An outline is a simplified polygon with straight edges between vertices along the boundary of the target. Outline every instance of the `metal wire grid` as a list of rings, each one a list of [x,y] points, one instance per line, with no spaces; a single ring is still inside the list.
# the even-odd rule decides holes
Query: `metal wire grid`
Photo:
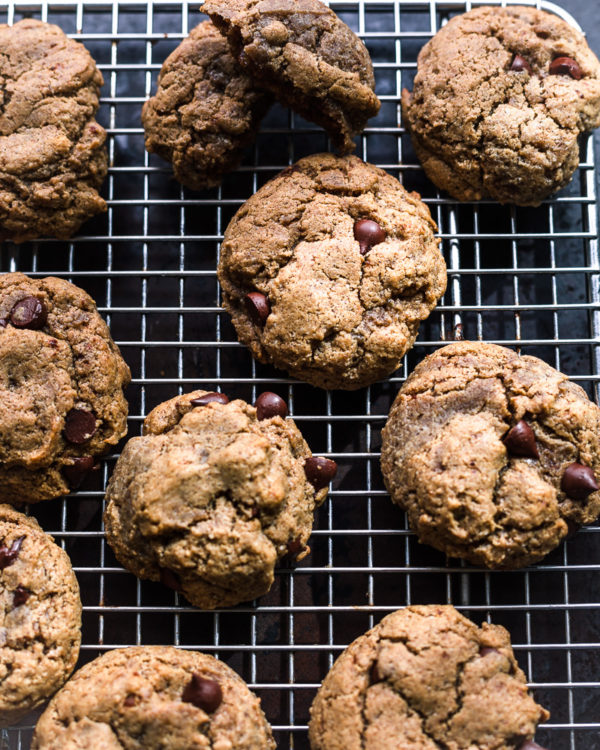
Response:
[[[388,612],[409,603],[451,602],[476,621],[487,619],[510,628],[517,655],[540,701],[553,713],[536,737],[554,750],[600,749],[600,528],[584,529],[535,568],[517,573],[491,573],[458,563],[418,544],[384,491],[379,469],[379,432],[399,384],[427,352],[457,335],[516,346],[557,366],[598,396],[599,266],[593,139],[583,142],[581,166],[571,186],[538,209],[502,208],[489,203],[459,205],[436,192],[419,167],[405,132],[398,127],[400,91],[413,78],[418,50],[450,16],[484,3],[443,0],[331,2],[332,7],[365,41],[373,57],[382,109],[360,140],[358,154],[402,178],[406,186],[420,191],[437,221],[449,270],[449,292],[422,329],[418,342],[394,378],[353,394],[318,391],[252,361],[220,309],[215,271],[219,241],[231,215],[265,181],[297,158],[329,147],[320,130],[276,106],[241,168],[218,189],[203,193],[186,192],[171,180],[165,164],[145,153],[139,115],[142,102],[153,91],[162,60],[199,20],[196,3],[169,1],[23,2],[0,5],[0,20],[10,23],[29,15],[56,23],[89,47],[106,79],[99,119],[108,130],[111,167],[105,189],[109,210],[89,223],[71,244],[48,241],[0,248],[1,269],[63,276],[92,293],[133,371],[130,399],[130,435],[138,433],[143,416],[159,401],[195,387],[221,388],[231,396],[253,399],[264,388],[281,392],[313,449],[335,458],[341,468],[328,500],[317,516],[309,557],[296,568],[281,568],[271,592],[254,604],[203,614],[159,585],[140,582],[119,567],[103,539],[101,520],[103,489],[118,453],[109,456],[102,473],[69,498],[30,509],[69,552],[80,581],[84,606],[82,664],[109,648],[132,644],[164,643],[214,653],[235,668],[260,695],[280,748],[307,748],[308,707],[320,682],[336,656],[352,640]],[[3,731],[0,747],[27,748],[33,722],[31,717],[21,726]],[[534,2],[536,6],[567,14],[550,3]]]

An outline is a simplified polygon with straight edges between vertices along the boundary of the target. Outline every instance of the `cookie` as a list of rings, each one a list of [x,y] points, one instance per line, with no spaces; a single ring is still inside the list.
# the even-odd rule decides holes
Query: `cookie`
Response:
[[[252,140],[271,101],[270,96],[256,87],[251,79],[238,65],[230,53],[225,39],[209,20],[197,26],[166,60],[161,69],[156,95],[144,104],[142,112],[146,150],[172,162],[175,178],[188,188],[198,190],[220,184],[224,174],[235,168],[241,159],[244,147]]]
[[[64,683],[71,673],[77,661],[81,638],[81,606],[78,584],[67,555],[39,526],[35,520],[16,511],[8,505],[0,505],[0,691],[0,727],[14,723],[52,696]]]
[[[415,150],[428,176],[435,185],[461,201],[489,198],[502,202],[534,207],[568,183],[579,163],[579,135],[600,125],[600,63],[589,48],[583,35],[556,15],[532,7],[511,6],[477,8],[450,20],[425,46],[419,55],[413,92],[404,91],[402,101],[403,121],[410,133]]]
[[[322,126],[343,153],[355,150],[353,138],[364,130],[367,120],[379,112],[380,103],[374,92],[375,80],[370,56],[363,43],[337,15],[319,0],[207,0],[201,8],[227,37],[234,56],[256,83],[272,93],[281,103],[292,108],[305,118]]]
[[[140,578],[160,581],[185,595],[192,604],[207,609],[228,606],[266,594],[274,579],[274,567],[285,555],[305,557],[315,509],[324,499],[336,469],[334,461],[313,456],[293,421],[284,418],[288,411],[285,402],[273,393],[261,394],[254,406],[213,392],[196,391],[170,400],[156,407],[144,421],[144,435],[130,439],[117,463],[106,493],[107,505],[104,518],[107,540],[121,564]]]
[[[420,363],[398,393],[382,435],[381,469],[392,500],[406,510],[411,527],[422,541],[452,556],[491,568],[518,568],[540,560],[560,543],[571,529],[593,522],[600,514],[600,408],[590,401],[582,388],[536,357],[518,355],[507,348],[478,342],[460,342],[441,348]]]
[[[31,750],[118,750],[125,747],[129,750],[236,750],[276,750],[270,727],[260,707],[260,701],[237,674],[225,664],[208,655],[169,647],[147,646],[116,649],[105,653],[80,669],[50,703],[37,723]]]
[[[355,640],[336,661],[323,682],[312,705],[309,733],[312,750],[380,750],[385,747],[415,750],[464,750],[468,749],[493,750],[544,750],[530,742],[538,724],[550,716],[528,693],[525,676],[515,660],[508,633],[503,627],[485,623],[479,628],[450,606],[408,606],[389,615],[376,626]]]
[[[127,433],[127,403],[122,392],[130,379],[130,372],[90,296],[80,288],[58,278],[31,279],[20,273],[0,274],[0,496],[5,503],[33,503],[63,495],[79,485],[95,464],[95,457],[103,454]]]
[[[390,374],[400,365],[403,355],[414,343],[420,322],[427,317],[446,288],[446,267],[433,232],[437,229],[428,210],[416,193],[408,193],[395,178],[353,156],[343,158],[320,153],[301,160],[265,185],[241,207],[227,228],[222,246],[218,274],[223,292],[223,306],[230,313],[239,338],[259,361],[287,370],[293,376],[323,388],[358,389]]]
[[[12,26],[0,25],[0,197],[0,239],[21,242],[45,236],[67,239],[90,217],[106,210],[105,202],[98,193],[107,172],[106,132],[94,119],[99,105],[99,94],[103,79],[87,49],[81,44],[67,38],[59,27],[32,19],[25,19]]]

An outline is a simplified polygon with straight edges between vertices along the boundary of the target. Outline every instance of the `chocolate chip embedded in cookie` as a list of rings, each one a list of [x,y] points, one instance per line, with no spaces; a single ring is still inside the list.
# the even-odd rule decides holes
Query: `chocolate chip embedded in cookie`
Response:
[[[304,158],[266,184],[241,207],[228,226],[222,245],[218,274],[223,290],[223,305],[231,315],[239,338],[259,361],[287,370],[291,375],[321,388],[357,389],[393,373],[414,341],[421,321],[427,318],[446,288],[446,267],[435,237],[436,227],[427,208],[416,193],[408,193],[393,176],[357,158],[321,154]]]
[[[308,554],[307,542],[311,532],[314,511],[323,501],[336,470],[334,461],[314,458],[293,421],[285,418],[288,406],[274,393],[260,394],[254,407],[242,401],[208,398],[219,394],[198,391],[171,399],[155,408],[144,421],[144,436],[130,439],[117,463],[106,493],[105,523],[107,540],[121,563],[138,577],[158,581],[184,594],[192,604],[207,609],[228,606],[266,594],[273,582],[275,567],[293,548],[300,558]],[[308,470],[311,460],[325,461],[322,472]]]
[[[309,120],[323,126],[343,153],[354,150],[353,137],[363,131],[368,119],[378,114],[380,103],[374,92],[375,82],[371,60],[364,44],[334,12],[318,0],[207,0],[201,8],[227,37],[234,56],[258,84],[268,90],[280,101]]]
[[[579,162],[579,135],[600,125],[600,63],[588,46],[584,36],[555,14],[529,7],[480,7],[450,20],[421,51],[412,93],[403,91],[403,120],[411,134],[416,153],[430,179],[439,187],[461,201],[488,198],[519,205],[536,205],[569,182]]]
[[[38,525],[34,519],[25,516],[6,505],[0,505],[0,631],[2,635],[0,646],[0,724],[4,726],[14,723],[52,696],[64,683],[72,671],[78,658],[80,642],[81,608],[78,585],[68,557]]]
[[[343,750],[359,747],[369,750],[392,748],[431,750],[438,748],[501,748],[505,750],[532,750],[538,746],[530,742],[538,724],[548,718],[548,712],[536,703],[527,688],[525,676],[518,665],[511,646],[509,634],[503,627],[484,623],[480,629],[451,606],[408,606],[393,613],[350,645],[337,660],[325,678],[312,705],[309,733],[312,750]]]
[[[94,118],[99,105],[99,95],[103,80],[91,56],[84,46],[68,38],[59,27],[33,19],[25,19],[11,26],[0,25],[0,190],[0,240],[24,241],[44,236],[68,239],[87,218],[106,210],[105,201],[97,194],[107,172],[106,133]]]
[[[242,156],[243,149],[252,139],[272,99],[265,91],[258,89],[252,80],[237,63],[229,51],[227,41],[209,20],[197,26],[164,62],[159,76],[157,92],[144,106],[142,112],[146,149],[173,163],[175,178],[189,188],[197,190],[220,184],[224,174],[236,167]]]
[[[111,650],[83,667],[52,700],[38,721],[31,748],[35,750],[98,750],[127,747],[133,750],[162,750],[166,748],[211,748],[215,750],[275,750],[271,729],[261,709],[260,701],[241,678],[225,664],[208,655],[169,647],[147,646]]]
[[[517,568],[538,561],[556,547],[573,528],[595,521],[600,514],[600,408],[589,400],[584,391],[564,375],[533,356],[519,356],[509,349],[489,344],[462,341],[442,348],[421,361],[398,393],[382,435],[382,472],[392,499],[407,511],[409,522],[421,541],[451,555],[491,568]]]
[[[74,285],[57,278],[31,279],[20,273],[0,274],[0,318],[6,322],[0,329],[0,497],[14,504],[31,503],[60,496],[78,487],[96,465],[94,457],[103,454],[126,433],[127,405],[122,391],[130,379],[130,373],[91,297]]]

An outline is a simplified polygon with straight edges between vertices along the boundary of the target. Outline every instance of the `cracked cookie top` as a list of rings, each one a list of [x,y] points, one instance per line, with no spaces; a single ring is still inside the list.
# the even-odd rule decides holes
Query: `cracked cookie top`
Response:
[[[600,408],[590,401],[581,387],[568,381],[567,377],[534,356],[520,356],[504,347],[476,342],[460,342],[441,348],[420,363],[398,393],[382,435],[382,471],[392,499],[407,511],[409,522],[421,541],[451,555],[491,568],[518,568],[539,560],[558,545],[571,529],[595,521],[600,513]]]
[[[68,239],[87,218],[106,210],[105,201],[97,194],[107,172],[106,133],[94,118],[99,105],[99,94],[103,79],[88,51],[83,45],[67,38],[59,27],[32,19],[25,19],[12,26],[0,25],[0,240],[8,239],[20,242],[44,236]]]
[[[162,67],[155,96],[145,103],[142,112],[146,149],[173,163],[175,178],[187,187],[197,190],[220,184],[224,174],[234,168],[241,158],[243,149],[252,139],[271,100],[267,93],[256,88],[252,80],[238,65],[229,51],[227,41],[210,21],[205,21],[192,30],[190,34],[168,57]]]
[[[73,670],[78,657],[80,644],[81,608],[78,585],[67,554],[53,542],[52,537],[44,533],[35,520],[16,511],[10,506],[0,504],[0,725],[6,726],[15,722],[49,698],[62,686]]]
[[[336,661],[323,682],[312,705],[309,729],[312,750],[377,750],[394,747],[413,750],[514,750],[525,746],[534,734],[538,723],[547,719],[549,714],[528,694],[525,676],[515,660],[508,633],[503,627],[485,623],[479,628],[450,606],[411,606],[388,615],[375,627],[354,641]]]
[[[446,288],[446,267],[433,232],[437,230],[429,211],[416,193],[408,193],[393,176],[353,156],[337,157],[329,153],[307,156],[266,184],[240,208],[225,232],[218,271],[225,309],[230,313],[239,338],[259,361],[287,370],[292,375],[319,387],[355,389],[393,373],[415,340],[420,322],[427,317]]]
[[[579,162],[578,135],[600,125],[600,62],[589,48],[583,35],[556,15],[529,7],[480,7],[450,20],[420,51],[413,92],[403,91],[403,120],[410,132],[417,155],[432,182],[459,200],[494,199],[502,203],[536,205],[569,182]]]
[[[313,513],[328,493],[326,488],[336,469],[333,461],[313,456],[292,419],[284,419],[288,407],[274,394],[262,394],[254,407],[240,400],[230,402],[224,394],[196,391],[170,400],[156,407],[145,420],[143,436],[130,439],[120,457],[108,487],[105,520],[107,540],[121,563],[138,577],[159,581],[184,594],[192,604],[207,609],[228,606],[263,595],[273,583],[275,565],[286,555],[302,557],[309,553],[306,545],[312,529]]]
[[[31,503],[60,496],[77,487],[95,464],[94,457],[102,454],[126,434],[127,404],[122,390],[130,381],[130,372],[90,296],[80,288],[58,278],[31,279],[19,272],[0,275],[0,494],[4,500],[13,503]]]
[[[371,60],[365,45],[336,14],[319,0],[207,0],[201,8],[227,37],[234,56],[255,81],[269,91],[280,101],[311,121],[323,126],[343,153],[354,151],[353,137],[363,131],[368,119],[378,114],[380,103],[374,92],[375,82]]]
[[[275,750],[271,729],[260,707],[260,701],[241,678],[225,664],[209,655],[170,647],[146,646],[111,650],[82,667],[50,703],[37,723],[31,750],[80,750],[93,748],[97,750],[162,750],[167,747],[172,750]]]

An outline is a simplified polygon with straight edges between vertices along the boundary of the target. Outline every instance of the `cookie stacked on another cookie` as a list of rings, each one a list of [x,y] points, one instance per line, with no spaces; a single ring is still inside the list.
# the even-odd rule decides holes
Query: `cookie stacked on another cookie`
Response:
[[[419,750],[482,748],[500,750],[543,750],[531,741],[538,725],[549,717],[548,712],[536,703],[528,691],[525,676],[516,662],[508,633],[503,627],[484,623],[480,629],[451,606],[408,606],[388,615],[379,624],[357,639],[338,658],[323,682],[312,705],[309,733],[312,750],[379,750],[391,748]]]
[[[64,239],[69,238],[87,218],[106,210],[106,203],[97,193],[107,172],[108,161],[105,146],[106,131],[94,120],[99,104],[99,92],[104,80],[85,46],[69,39],[57,26],[26,18],[12,26],[0,25],[0,190],[0,240],[9,239],[18,242],[48,236]]]
[[[0,727],[14,723],[52,696],[64,683],[71,673],[77,661],[81,638],[81,605],[78,585],[68,557],[39,526],[35,520],[25,516],[6,505],[0,506]]]
[[[600,408],[589,400],[583,389],[536,357],[519,355],[504,347],[476,342],[461,342],[444,347],[427,357],[417,366],[397,395],[382,435],[382,472],[392,499],[407,511],[409,523],[420,539],[449,555],[491,568],[518,568],[540,560],[560,543],[572,528],[595,521],[600,514]]]
[[[166,60],[159,76],[157,92],[144,106],[142,113],[147,150],[172,162],[175,176],[185,186],[196,189],[218,185],[226,172],[234,168],[241,158],[243,149],[256,134],[261,119],[274,97],[306,118],[323,126],[343,153],[354,150],[353,138],[363,130],[368,119],[378,113],[380,103],[374,92],[375,80],[369,53],[363,43],[337,15],[319,0],[302,0],[292,3],[287,0],[211,0],[201,8],[213,19],[197,26]]]
[[[79,670],[64,688],[52,700],[37,723],[31,750],[115,750],[126,747],[130,750],[182,750],[208,748],[215,750],[275,750],[271,729],[261,709],[259,700],[236,673],[225,664],[205,654],[168,647],[153,646],[116,649],[104,654]]]
[[[117,443],[126,434],[128,409],[123,390],[130,380],[130,372],[90,296],[80,288],[58,278],[31,279],[19,272],[0,275],[0,496],[6,503],[32,503],[60,496],[79,486],[86,475],[95,465],[95,458]]]
[[[118,461],[106,492],[107,504],[104,518],[107,539],[119,561],[138,577],[159,581],[182,593],[195,605],[207,609],[236,604],[265,594],[273,583],[275,565],[287,555],[300,558],[306,555],[315,510],[323,501],[337,468],[332,460],[313,456],[293,421],[286,418],[288,406],[274,393],[261,394],[254,407],[239,399],[230,402],[225,394],[197,391],[171,399],[155,408],[145,419],[143,436],[130,439]]]
[[[600,63],[588,46],[584,36],[555,14],[525,6],[480,7],[452,19],[425,46],[418,56],[418,69],[412,93],[403,91],[403,118],[419,159],[432,182],[459,200],[493,199],[502,202],[533,207],[568,183],[579,163],[579,135],[600,125]]]
[[[436,227],[428,209],[416,193],[408,193],[394,177],[356,157],[319,154],[302,159],[266,184],[239,209],[226,230],[217,274],[222,287],[224,308],[230,313],[239,338],[259,361],[275,365],[320,388],[355,389],[372,383],[397,369],[405,352],[414,344],[420,322],[427,318],[446,288],[446,267],[435,236]]]

